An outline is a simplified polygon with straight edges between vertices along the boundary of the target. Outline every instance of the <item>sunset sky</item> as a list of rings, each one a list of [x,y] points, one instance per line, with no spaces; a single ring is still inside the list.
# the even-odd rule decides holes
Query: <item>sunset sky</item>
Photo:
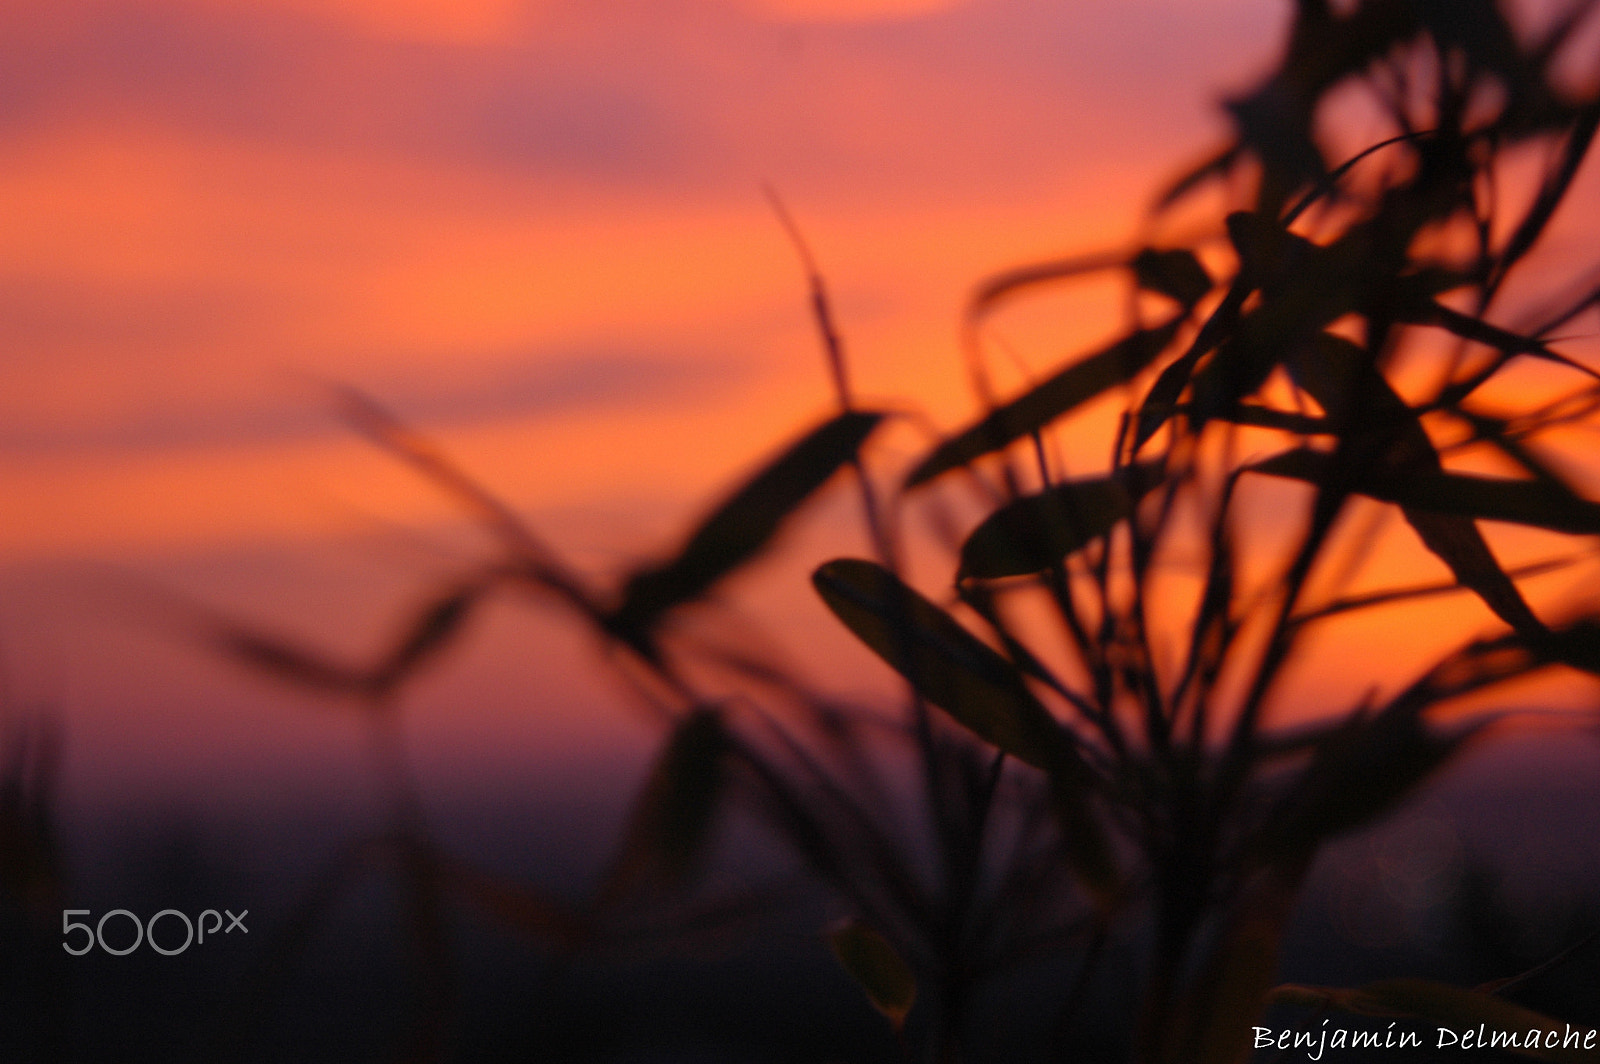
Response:
[[[704,499],[829,407],[828,382],[807,314],[803,273],[761,191],[771,184],[800,222],[830,283],[860,389],[951,427],[974,410],[958,354],[956,323],[964,294],[985,273],[1035,258],[1128,243],[1154,185],[1221,139],[1220,97],[1247,85],[1276,55],[1289,4],[1265,0],[17,0],[0,12],[0,268],[0,647],[16,698],[53,704],[67,720],[79,785],[107,789],[177,776],[207,784],[249,758],[265,779],[356,741],[295,697],[210,660],[140,610],[140,595],[180,595],[356,651],[372,646],[393,610],[468,551],[448,504],[353,435],[332,413],[328,385],[354,384],[438,438],[582,563],[603,570],[662,549]],[[499,614],[430,705],[471,697],[473,715],[419,714],[442,759],[492,747],[515,756],[638,733],[624,712],[579,726],[539,707],[613,690],[540,663],[524,644],[564,637]],[[1017,340],[1018,373],[1039,371],[1105,332],[1116,304],[1061,307],[1047,345]]]
[[[1221,135],[1214,102],[1276,51],[1284,4],[933,2],[929,0],[602,0],[598,2],[225,0],[69,3],[8,5],[1,24],[6,107],[0,128],[1,489],[12,513],[0,530],[5,557],[128,556],[348,529],[330,499],[361,455],[328,412],[323,383],[355,383],[414,420],[488,456],[484,474],[528,505],[710,485],[817,412],[828,399],[796,261],[760,191],[769,182],[797,214],[833,286],[864,389],[914,400],[947,422],[969,410],[952,328],[965,289],[983,273],[1027,258],[1128,241],[1151,185]],[[414,502],[382,500],[390,518],[412,518]]]

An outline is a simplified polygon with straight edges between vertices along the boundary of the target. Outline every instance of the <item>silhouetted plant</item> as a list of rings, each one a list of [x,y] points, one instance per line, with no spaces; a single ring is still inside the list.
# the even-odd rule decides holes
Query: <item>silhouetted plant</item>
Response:
[[[1488,729],[1488,713],[1442,713],[1547,666],[1600,674],[1600,615],[1576,602],[1542,616],[1524,598],[1524,581],[1570,559],[1508,569],[1478,525],[1506,521],[1561,535],[1568,555],[1587,552],[1600,512],[1544,445],[1552,430],[1592,422],[1600,403],[1595,371],[1560,350],[1555,335],[1600,300],[1592,278],[1508,317],[1506,294],[1556,217],[1600,124],[1595,85],[1565,91],[1557,75],[1594,4],[1578,3],[1538,32],[1522,31],[1492,2],[1299,1],[1283,61],[1255,90],[1229,102],[1234,139],[1159,197],[1151,225],[1213,185],[1238,206],[1199,241],[1027,266],[981,284],[967,310],[967,341],[981,395],[993,394],[983,362],[983,322],[1001,304],[1092,270],[1121,270],[1132,287],[1127,330],[940,442],[887,496],[872,484],[859,454],[885,416],[856,406],[822,280],[801,243],[840,412],[805,433],[709,513],[677,552],[605,589],[568,565],[503,503],[367,398],[345,396],[351,423],[458,500],[495,534],[499,554],[432,595],[373,666],[353,669],[230,624],[213,631],[230,652],[304,684],[357,699],[386,736],[407,679],[454,638],[475,602],[501,587],[520,587],[562,605],[609,643],[671,730],[604,879],[582,911],[448,859],[423,829],[396,746],[382,744],[396,797],[395,834],[384,842],[411,883],[433,1026],[419,1044],[434,1047],[450,1004],[440,907],[450,895],[473,900],[565,950],[639,933],[639,905],[690,924],[727,911],[687,903],[722,805],[734,799],[753,809],[855,913],[828,936],[836,956],[903,1036],[908,1059],[959,1060],[972,995],[997,973],[1037,955],[1078,956],[1079,974],[1061,993],[1068,1013],[1108,971],[1108,942],[1121,928],[1148,928],[1126,1040],[1138,1062],[1220,1064],[1248,1057],[1250,1025],[1269,1000],[1432,1019],[1546,1023],[1494,994],[1405,979],[1354,989],[1274,987],[1280,932],[1314,858],[1328,839],[1375,822]],[[821,600],[908,688],[903,715],[892,721],[829,697],[746,650],[696,641],[682,611],[772,544],[780,525],[850,466],[877,558],[830,560],[813,575]],[[1317,701],[1293,684],[1293,666],[1315,633],[1361,612],[1448,594],[1476,597],[1497,627],[1434,661],[1417,660],[1398,691],[1318,708],[1317,724],[1284,725],[1283,711]],[[951,558],[950,582],[931,598],[912,588],[899,569],[903,507],[950,481],[968,485],[986,512]],[[1388,506],[1450,573],[1449,581],[1356,592],[1348,578],[1374,539],[1350,515]],[[1101,458],[1052,462],[1045,433],[1117,391],[1128,399]],[[1355,92],[1391,127],[1349,159],[1329,143]],[[917,762],[916,799],[932,840],[881,802],[906,751]],[[1521,204],[1506,189],[1511,163],[1537,148],[1551,160]],[[1530,362],[1545,365],[1556,398],[1526,399],[1507,372]],[[1468,471],[1472,450],[1493,454],[1511,476]]]
[[[0,989],[31,1012],[32,1024],[7,1032],[5,1044],[13,1051],[42,1060],[64,1060],[68,1035],[67,990],[58,937],[64,873],[55,809],[60,747],[57,725],[50,719],[17,720],[9,711],[15,708],[0,702]]]

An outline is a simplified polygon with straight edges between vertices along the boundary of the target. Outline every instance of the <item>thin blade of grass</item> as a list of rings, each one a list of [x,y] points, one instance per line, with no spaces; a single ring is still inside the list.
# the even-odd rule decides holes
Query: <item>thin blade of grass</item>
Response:
[[[370,691],[369,675],[364,671],[336,663],[316,652],[270,635],[218,621],[209,632],[210,641],[224,654],[281,680],[324,693],[348,696],[362,696]]]
[[[1054,421],[1119,384],[1127,383],[1145,369],[1173,340],[1184,319],[1180,316],[1151,329],[1137,331],[1073,364],[986,415],[983,419],[942,443],[913,469],[903,485],[908,490],[1041,430]]]
[[[479,519],[521,563],[518,571],[557,595],[590,619],[598,615],[593,596],[542,539],[501,500],[473,479],[426,438],[416,432],[366,394],[349,386],[335,388],[345,420],[358,432],[411,467]]]
[[[1549,348],[1545,342],[1490,323],[1431,300],[1421,300],[1401,304],[1402,320],[1412,324],[1436,326],[1462,338],[1494,348],[1507,359],[1519,355],[1527,355],[1562,365],[1595,379],[1600,379],[1600,373]]]
[[[1342,337],[1323,332],[1315,337],[1304,357],[1290,361],[1291,374],[1328,413],[1328,419],[1340,428],[1341,455],[1330,464],[1327,475],[1339,477],[1338,486],[1360,491],[1360,483],[1372,473],[1353,470],[1358,463],[1369,462],[1386,477],[1445,476],[1439,454],[1417,416],[1383,376],[1366,350]],[[1461,585],[1474,591],[1491,610],[1514,628],[1532,635],[1543,628],[1468,514],[1440,512],[1437,508],[1400,501],[1402,514],[1427,548],[1449,567]],[[1356,484],[1349,483],[1342,462],[1352,467]],[[1333,482],[1321,481],[1325,491]]]
[[[1538,241],[1565,196],[1600,128],[1600,101],[1585,107],[1571,129],[1559,164],[1546,178],[1523,220],[1512,234],[1497,259],[1488,284],[1491,290],[1497,287],[1511,269]]]
[[[427,603],[404,630],[391,651],[384,657],[369,679],[369,684],[382,691],[391,689],[412,675],[425,663],[439,654],[458,636],[465,622],[486,591],[486,586],[477,580],[448,589]]]
[[[1373,498],[1432,513],[1449,514],[1481,520],[1504,521],[1578,535],[1600,534],[1600,505],[1543,481],[1485,477],[1462,473],[1422,471],[1393,474],[1375,470],[1355,483],[1353,490]],[[1331,455],[1299,448],[1249,466],[1252,471],[1320,485],[1333,473]]]
[[[703,595],[712,585],[764,550],[786,518],[828,481],[839,468],[849,463],[885,415],[852,411],[834,417],[801,438],[752,477],[698,526],[680,552],[667,562],[637,571],[626,581],[620,605],[603,619],[606,628],[631,644],[653,653],[652,629],[666,612]]]

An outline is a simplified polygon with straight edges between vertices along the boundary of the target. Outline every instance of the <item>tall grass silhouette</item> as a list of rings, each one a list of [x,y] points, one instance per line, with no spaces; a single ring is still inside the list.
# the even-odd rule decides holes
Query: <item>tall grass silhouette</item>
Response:
[[[1530,255],[1548,241],[1600,124],[1587,1],[1528,31],[1492,2],[1298,1],[1282,61],[1254,89],[1227,102],[1233,139],[1157,196],[1148,232],[1226,201],[1195,238],[1024,266],[979,284],[966,310],[964,338],[984,415],[938,443],[887,491],[871,445],[889,415],[858,405],[821,272],[775,198],[804,261],[839,410],[798,437],[707,512],[673,553],[608,585],[581,571],[427,439],[354,390],[341,398],[349,423],[449,495],[493,534],[496,552],[426,598],[375,662],[355,667],[231,621],[211,622],[208,637],[238,659],[362,707],[392,799],[391,831],[353,844],[311,894],[247,998],[264,1003],[329,901],[357,869],[383,863],[405,884],[419,1003],[409,1059],[442,1059],[455,1003],[446,907],[473,903],[563,955],[666,927],[707,924],[785,895],[757,884],[716,894],[699,873],[728,806],[752,812],[853,915],[824,933],[835,956],[897,1032],[905,1059],[946,1062],[981,1054],[972,1001],[996,980],[1041,957],[1071,960],[1074,972],[1053,990],[1062,1032],[1110,985],[1140,988],[1105,1044],[1144,1064],[1225,1064],[1250,1056],[1252,1027],[1269,1003],[1520,1030],[1555,1023],[1511,1001],[1517,978],[1471,989],[1404,977],[1352,989],[1276,985],[1279,940],[1313,861],[1331,839],[1377,822],[1470,745],[1495,742],[1495,695],[1531,673],[1600,674],[1600,615],[1585,594],[1535,609],[1528,582],[1590,555],[1600,518],[1565,438],[1596,425],[1600,373],[1561,347],[1600,300],[1593,275],[1555,278],[1529,270]],[[508,587],[530,592],[592,630],[668,729],[602,879],[579,907],[453,859],[427,829],[400,744],[399,709],[410,678],[453,643],[479,601]],[[814,569],[814,590],[839,622],[904,682],[904,702],[889,715],[834,699],[754,651],[695,639],[690,606],[773,545],[787,520],[840,479],[853,480],[875,557],[830,559]],[[1336,641],[1343,620],[1450,595],[1485,607],[1483,635],[1434,658],[1404,662],[1405,681],[1353,703],[1321,702],[1295,675],[1314,638]],[[985,324],[999,308],[1091,272],[1126,278],[1128,321],[1122,334],[1016,395],[998,396],[985,363]],[[933,495],[982,507],[983,517],[952,547],[942,587],[919,591],[902,569],[908,508]],[[1372,590],[1353,580],[1389,515],[1449,576]],[[1113,402],[1122,404],[1101,454],[1056,456],[1050,433]],[[1485,538],[1484,521],[1541,529],[1546,557],[1510,568]],[[1346,155],[1334,154],[1353,98],[1388,128]],[[1542,167],[1526,195],[1512,179],[1530,158]]]

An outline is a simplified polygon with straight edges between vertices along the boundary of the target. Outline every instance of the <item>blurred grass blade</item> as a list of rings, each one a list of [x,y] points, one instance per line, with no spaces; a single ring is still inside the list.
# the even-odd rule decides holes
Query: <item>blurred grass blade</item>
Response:
[[[1126,264],[1126,259],[1121,255],[1108,252],[1030,264],[1005,271],[989,278],[979,285],[970,298],[966,314],[967,322],[973,322],[990,312],[999,301],[1026,288],[1052,283],[1088,273],[1117,268]]]
[[[1135,454],[1178,412],[1180,398],[1192,379],[1197,365],[1204,352],[1198,345],[1192,345],[1189,350],[1161,371],[1138,410],[1132,449]]]
[[[713,584],[760,552],[777,532],[781,523],[840,468],[854,459],[862,443],[883,419],[883,414],[851,411],[836,416],[810,432],[758,472],[702,522],[676,557],[662,564],[635,572],[627,581],[619,607],[605,618],[605,625],[619,637],[647,652],[652,645],[651,630],[664,613],[705,593]]]
[[[371,441],[401,460],[479,519],[520,563],[520,574],[553,592],[580,613],[592,619],[598,612],[590,592],[567,568],[557,555],[513,510],[465,472],[427,438],[416,432],[371,398],[353,387],[341,386],[335,389],[346,421]]]
[[[1472,590],[1458,581],[1447,583],[1420,584],[1343,597],[1295,615],[1291,623],[1302,625],[1356,611]],[[1576,564],[1577,558],[1567,558],[1534,563],[1513,568],[1506,572],[1507,578],[1518,579],[1538,576]]]
[[[1475,1038],[1481,1025],[1486,1042],[1499,1035],[1498,1049],[1554,1064],[1592,1064],[1596,1050],[1559,1044],[1572,1025],[1478,990],[1465,989],[1428,980],[1407,978],[1381,981],[1350,989],[1287,984],[1276,988],[1268,995],[1271,1003],[1335,1008],[1360,1015],[1416,1018],[1460,1034],[1470,1031]],[[1538,1032],[1538,1046],[1523,1045],[1532,1032]],[[1505,1040],[1514,1035],[1518,1044],[1514,1047]],[[1545,1045],[1554,1033],[1556,1046]]]
[[[365,694],[369,689],[367,673],[331,661],[315,652],[269,635],[219,621],[211,627],[210,639],[222,652],[264,672],[291,683],[326,693],[353,696]]]
[[[987,579],[1036,573],[1061,563],[1064,558],[1102,536],[1131,514],[1135,501],[1160,477],[1159,467],[1144,465],[1125,468],[1107,476],[1065,482],[1037,495],[1022,497],[995,511],[978,526],[962,545],[959,579],[970,577]]]
[[[1591,377],[1600,378],[1599,373],[1552,350],[1542,341],[1489,323],[1430,299],[1400,303],[1404,319],[1412,324],[1437,326],[1459,337],[1494,348],[1508,358],[1518,355],[1528,355],[1565,366]]]
[[[1561,662],[1573,668],[1600,676],[1600,626],[1592,619],[1578,621],[1551,632],[1533,644],[1533,649],[1545,660]]]
[[[612,901],[631,888],[650,878],[664,885],[675,885],[686,877],[703,853],[725,790],[728,758],[732,743],[719,710],[701,707],[682,718],[668,739],[636,801],[624,839],[602,892],[602,901]]]
[[[1372,60],[1418,30],[1412,5],[1400,3],[1362,3],[1339,15],[1327,1],[1296,3],[1296,17],[1290,29],[1287,51],[1276,70],[1253,91],[1225,102],[1238,130],[1238,150],[1252,152],[1264,167],[1263,187],[1281,192],[1321,177],[1326,169],[1311,129],[1316,103],[1333,85],[1363,69]]]
[[[1169,297],[1188,310],[1201,300],[1211,289],[1214,282],[1196,256],[1186,248],[1159,250],[1147,248],[1140,251],[1130,263],[1140,287]]]
[[[1353,490],[1376,499],[1430,512],[1522,524],[1570,534],[1600,534],[1600,504],[1579,497],[1549,481],[1482,477],[1470,474],[1435,471],[1422,471],[1399,474],[1371,471],[1353,486]],[[1256,472],[1319,484],[1327,483],[1334,470],[1332,455],[1298,448],[1250,466]]]
[[[1002,300],[1025,289],[1107,269],[1126,268],[1133,271],[1135,280],[1141,287],[1169,296],[1188,310],[1210,290],[1212,281],[1195,256],[1186,249],[1160,250],[1145,248],[1129,259],[1120,254],[1104,253],[1033,263],[1003,272],[988,279],[978,286],[969,300],[966,316],[969,323],[985,316]]]
[[[1187,387],[1201,358],[1214,349],[1238,328],[1241,309],[1254,288],[1254,283],[1242,272],[1235,279],[1223,301],[1214,309],[1183,354],[1161,371],[1137,410],[1134,437],[1131,443],[1131,452],[1136,454],[1176,412],[1179,400]]]
[[[1346,339],[1323,332],[1314,338],[1305,357],[1289,361],[1294,378],[1327,411],[1329,420],[1340,427],[1344,448],[1366,453],[1389,478],[1445,476],[1440,458],[1417,415],[1377,369],[1367,351]],[[1490,609],[1514,628],[1531,636],[1543,628],[1471,519],[1477,514],[1440,512],[1436,507],[1397,500],[1404,516],[1426,546],[1448,566],[1460,585],[1475,592]]]
[[[57,909],[63,886],[64,871],[56,825],[56,804],[61,755],[60,723],[53,717],[45,717],[35,723],[6,727],[4,699],[0,699],[0,751],[6,758],[0,765],[0,907],[11,901],[19,902],[29,918],[48,917],[53,906]]]
[[[1258,835],[1257,852],[1268,863],[1285,867],[1302,865],[1326,840],[1373,822],[1399,804],[1413,789],[1455,756],[1478,731],[1474,726],[1443,734],[1429,730],[1410,701],[1402,700],[1370,719],[1351,719],[1318,743],[1310,764],[1278,801]]]
[[[1497,286],[1509,271],[1537,242],[1565,196],[1600,128],[1600,100],[1583,108],[1578,119],[1568,133],[1560,163],[1545,179],[1527,213],[1510,237],[1495,264],[1491,284]],[[1575,20],[1567,28],[1577,25]]]
[[[859,920],[852,920],[829,932],[827,938],[831,951],[841,966],[866,993],[873,1006],[887,1018],[898,1032],[916,999],[917,987],[914,974],[890,943],[880,934]]]
[[[1300,436],[1335,435],[1339,430],[1330,419],[1281,410],[1252,403],[1239,402],[1234,404],[1215,407],[1206,411],[1206,416],[1241,425],[1272,429]],[[1189,414],[1195,414],[1192,407],[1180,405],[1175,412]]]
[[[386,696],[455,638],[474,605],[487,588],[483,582],[473,581],[452,587],[428,602],[402,631],[393,648],[371,668],[358,668],[335,662],[324,655],[279,638],[222,619],[209,622],[209,639],[227,654],[288,682],[329,694],[368,698]]]
[[[485,591],[484,584],[470,582],[447,590],[424,607],[371,677],[371,685],[380,690],[388,690],[406,678],[429,659],[441,651],[454,638]]]
[[[1126,383],[1148,366],[1173,339],[1182,323],[1181,316],[1151,329],[1137,331],[1072,365],[990,413],[980,421],[942,443],[911,471],[905,482],[905,488],[912,488],[1038,431],[1065,414],[1119,384]]]
[[[1531,610],[1520,591],[1495,556],[1470,515],[1440,513],[1415,505],[1402,507],[1403,515],[1429,550],[1445,562],[1460,583],[1471,590],[1499,617],[1517,631],[1533,637],[1544,630],[1544,625]]]
[[[1240,154],[1238,146],[1228,146],[1213,153],[1169,183],[1155,198],[1153,209],[1159,211],[1166,209],[1211,179],[1223,176],[1236,165]]]

